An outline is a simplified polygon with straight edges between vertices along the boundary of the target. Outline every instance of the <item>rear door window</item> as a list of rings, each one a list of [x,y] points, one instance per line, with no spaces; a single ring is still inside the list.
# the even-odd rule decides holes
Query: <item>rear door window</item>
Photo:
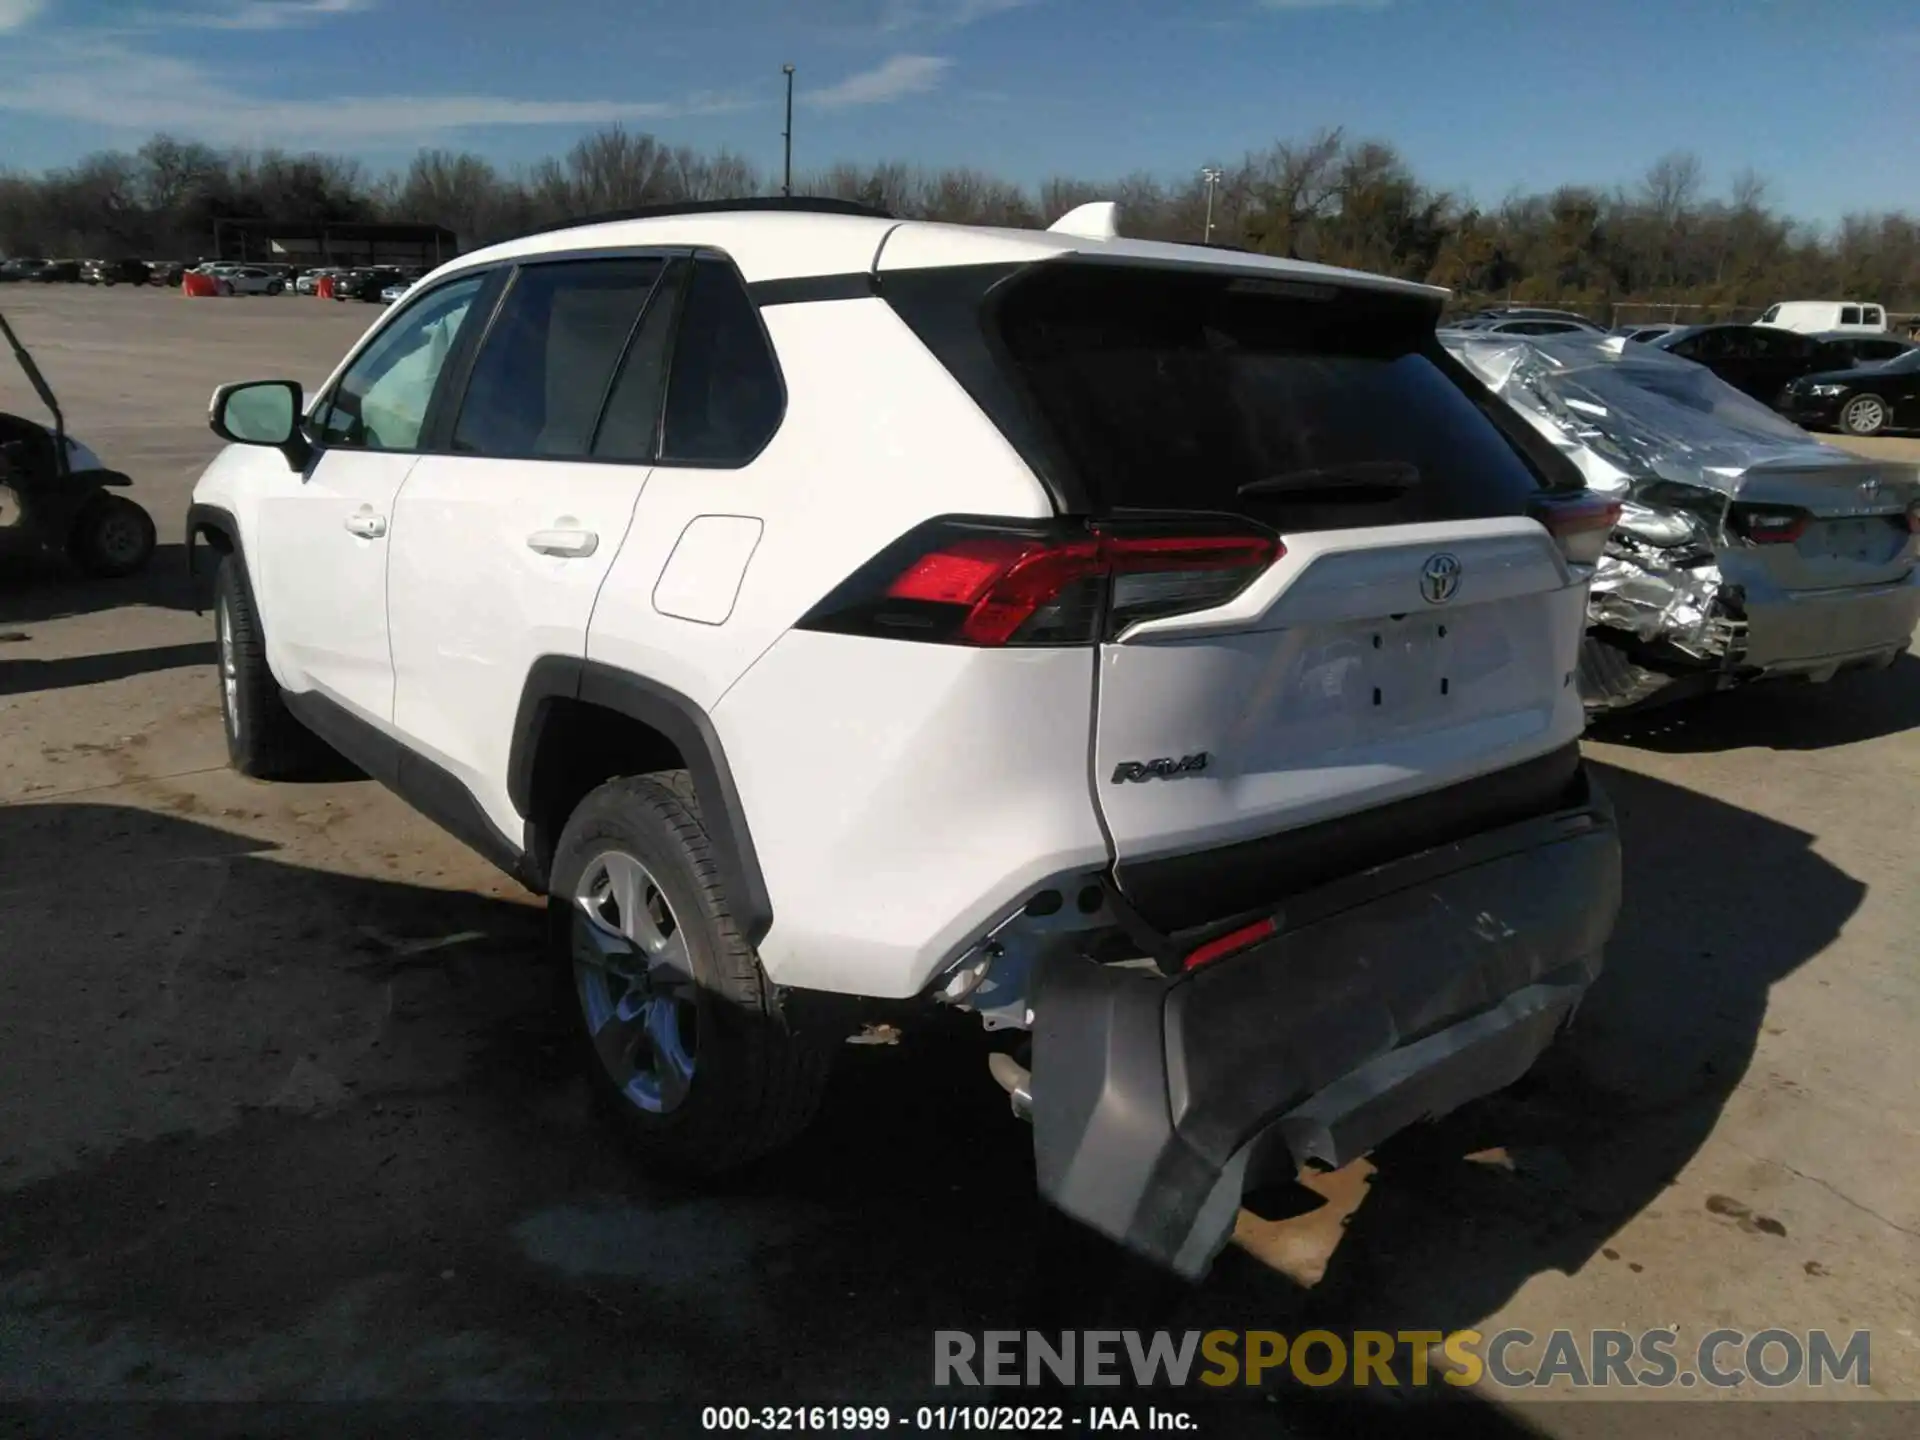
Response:
[[[1840,320],[1841,325],[1861,325],[1861,312],[1858,306],[1846,306],[1841,309]]]
[[[514,280],[476,358],[454,430],[452,445],[455,452],[499,457],[578,458],[590,454],[597,419],[616,368],[666,262],[657,256],[524,266]]]
[[[1519,514],[1541,483],[1488,415],[1453,377],[1458,372],[1434,339],[1432,311],[1417,297],[1222,275],[1052,261],[1017,282],[998,309],[997,330],[1021,382],[1100,509],[1115,512],[1209,512],[1247,515],[1286,531]]]

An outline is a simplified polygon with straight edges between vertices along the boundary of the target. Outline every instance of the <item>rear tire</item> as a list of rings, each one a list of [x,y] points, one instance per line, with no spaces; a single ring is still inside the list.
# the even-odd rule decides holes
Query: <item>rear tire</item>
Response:
[[[266,293],[271,296],[277,296],[283,293],[284,287],[281,282],[275,281],[268,285]]]
[[[687,775],[673,774],[615,779],[592,791],[574,811],[558,841],[549,888],[550,944],[556,964],[570,974],[580,1055],[601,1106],[639,1153],[668,1178],[697,1179],[739,1168],[790,1143],[814,1118],[828,1079],[831,1050],[790,1030],[753,950],[735,927]]]
[[[262,780],[296,779],[323,769],[332,757],[330,749],[289,712],[267,662],[263,635],[243,565],[236,555],[222,556],[215,579],[214,600],[217,659],[221,689],[221,711],[230,764],[239,774]]]
[[[1847,434],[1857,436],[1871,436],[1880,433],[1887,424],[1887,405],[1881,397],[1873,394],[1860,394],[1849,399],[1842,408],[1840,415],[1840,429]]]
[[[157,543],[153,519],[140,505],[119,495],[99,493],[83,505],[68,536],[68,553],[73,562],[88,574],[98,578],[119,578],[139,572],[150,561]]]
[[[1577,681],[1586,713],[1590,719],[1621,712],[1646,703],[1673,683],[1673,678],[1639,665],[1621,648],[1604,637],[1590,631],[1583,638]]]

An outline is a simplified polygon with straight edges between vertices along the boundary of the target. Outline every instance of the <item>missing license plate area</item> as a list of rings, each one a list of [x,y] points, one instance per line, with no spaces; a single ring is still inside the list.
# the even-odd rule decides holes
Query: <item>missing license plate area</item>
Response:
[[[1803,542],[1803,551],[1818,557],[1884,564],[1892,560],[1908,538],[1903,517],[1875,517],[1826,520],[1814,525]]]
[[[1414,674],[1395,675],[1390,686],[1383,675],[1371,689],[1371,704],[1376,709],[1388,709],[1389,687],[1397,697],[1434,692],[1443,698],[1451,695],[1452,677],[1445,672],[1446,642],[1450,630],[1446,624],[1422,621],[1414,622],[1403,616],[1390,617],[1386,627],[1373,629],[1370,647],[1377,652],[1386,652],[1391,644],[1398,646],[1403,658],[1413,662],[1407,669],[1432,671],[1423,681]],[[1437,673],[1437,688],[1432,674]],[[1427,651],[1416,657],[1415,651]]]

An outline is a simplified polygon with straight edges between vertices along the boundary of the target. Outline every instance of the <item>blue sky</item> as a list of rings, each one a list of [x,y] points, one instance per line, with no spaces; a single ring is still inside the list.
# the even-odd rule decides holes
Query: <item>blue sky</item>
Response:
[[[218,143],[341,150],[384,170],[423,146],[471,147],[509,166],[566,148],[582,131],[613,120],[700,148],[734,147],[772,173],[779,166],[783,61],[797,65],[796,168],[842,159],[972,164],[1027,183],[1058,173],[1097,179],[1141,169],[1171,176],[1328,125],[1394,142],[1426,179],[1492,203],[1514,188],[1629,183],[1667,150],[1697,151],[1717,189],[1747,165],[1769,178],[1775,203],[1818,222],[1858,209],[1920,209],[1920,0],[870,0],[0,0],[0,162],[33,170],[165,130]]]

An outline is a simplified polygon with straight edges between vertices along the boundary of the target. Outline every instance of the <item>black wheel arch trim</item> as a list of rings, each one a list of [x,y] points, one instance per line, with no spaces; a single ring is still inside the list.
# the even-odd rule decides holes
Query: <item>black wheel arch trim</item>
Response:
[[[223,507],[193,502],[188,508],[185,529],[186,564],[189,578],[197,577],[197,544],[206,535],[216,533],[223,537],[232,553],[240,557],[243,571],[247,568],[239,523],[232,513]],[[196,596],[196,614],[205,614],[205,608]]]
[[[663,734],[678,751],[690,773],[701,808],[701,819],[720,869],[734,924],[749,944],[757,946],[771,927],[774,912],[738,792],[717,731],[705,710],[683,694],[653,680],[605,664],[564,656],[545,656],[531,665],[516,717],[509,756],[508,794],[522,817],[538,812],[538,762],[547,726],[554,717],[557,701],[573,701],[619,713]],[[527,820],[526,866],[544,872],[556,836],[538,835],[532,819]]]

